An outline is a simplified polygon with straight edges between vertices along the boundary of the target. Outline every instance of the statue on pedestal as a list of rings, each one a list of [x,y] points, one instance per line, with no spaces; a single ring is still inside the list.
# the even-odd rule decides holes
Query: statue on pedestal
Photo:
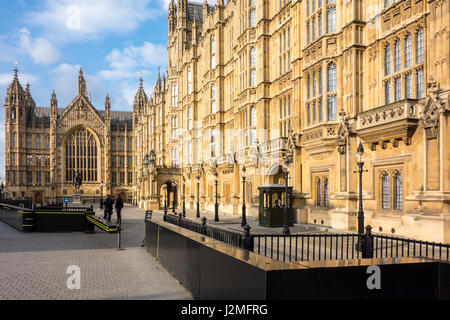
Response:
[[[80,172],[75,172],[74,174],[73,183],[75,187],[75,188],[78,192],[82,184],[82,176]]]

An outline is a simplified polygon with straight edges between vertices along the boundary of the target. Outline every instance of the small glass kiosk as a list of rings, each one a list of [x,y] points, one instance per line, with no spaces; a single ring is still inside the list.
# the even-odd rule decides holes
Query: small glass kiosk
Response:
[[[271,184],[258,187],[259,191],[259,225],[267,227],[283,227],[284,223],[283,219],[284,213],[284,207],[286,199],[286,186],[283,184]],[[292,205],[292,198],[293,186],[288,187],[288,213],[289,221],[288,225],[292,226],[295,221],[294,212]]]

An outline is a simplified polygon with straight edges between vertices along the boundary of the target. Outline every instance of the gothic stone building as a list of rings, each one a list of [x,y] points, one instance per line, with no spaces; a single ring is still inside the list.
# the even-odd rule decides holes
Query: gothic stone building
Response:
[[[130,194],[133,202],[143,208],[161,208],[166,194],[170,205],[180,209],[183,199],[188,209],[195,209],[198,200],[202,211],[214,211],[216,181],[218,182],[219,211],[240,216],[244,199],[248,215],[257,217],[259,201],[258,185],[285,183],[284,158],[290,159],[289,185],[294,189],[293,203],[297,221],[352,230],[356,230],[359,187],[355,153],[360,142],[365,148],[362,191],[366,224],[370,224],[378,232],[450,243],[450,146],[449,107],[450,75],[449,0],[232,0],[218,0],[215,6],[182,0],[171,0],[168,13],[168,70],[158,79],[152,94],[147,96],[141,84],[135,98],[132,116],[133,140],[136,162]],[[62,138],[60,142],[51,141],[62,149],[49,157],[52,165],[58,169],[50,179],[60,193],[71,186],[64,180],[66,135],[73,126],[67,117],[78,104],[72,103],[64,113],[50,112],[50,139]],[[100,128],[95,128],[101,157],[108,143],[108,113],[98,115],[81,92],[76,101],[82,100]],[[16,154],[15,179],[26,185],[26,152],[16,147]],[[23,135],[16,140],[26,139],[26,120],[11,119],[7,129]],[[97,158],[102,178],[113,186],[107,175],[113,166],[104,158]],[[31,103],[26,91],[20,101],[24,101],[23,118]],[[7,103],[7,113],[16,101],[12,97]],[[111,128],[112,137],[122,132]],[[27,184],[28,191],[38,189]]]
[[[92,104],[87,95],[86,85],[81,68],[78,81],[78,94],[66,108],[58,108],[56,93],[51,94],[50,107],[37,107],[31,95],[28,83],[25,91],[19,82],[16,67],[12,83],[7,90],[5,101],[6,169],[6,189],[9,197],[16,199],[31,198],[37,203],[61,202],[63,198],[71,198],[74,193],[73,179],[75,171],[82,174],[83,184],[81,191],[83,201],[99,203],[100,194],[120,194],[124,199],[131,188],[133,179],[132,116],[131,112],[119,112],[111,111],[110,99],[106,96],[105,111],[98,111]],[[101,182],[103,187],[100,191]]]
[[[217,176],[220,211],[240,216],[243,199],[242,168],[245,167],[245,201],[249,215],[257,217],[259,201],[258,185],[285,183],[282,165],[286,156],[291,159],[289,182],[294,188],[294,203],[297,221],[329,226],[340,229],[356,230],[359,187],[355,152],[360,141],[365,148],[362,190],[366,224],[371,224],[376,232],[450,242],[450,154],[449,99],[450,79],[449,0],[344,0],[228,0],[218,0],[215,6],[182,0],[170,2],[168,14],[168,74],[159,79],[152,95],[148,98],[141,88],[136,96],[133,115],[137,155],[136,182],[133,193],[134,203],[144,208],[160,208],[165,194],[179,209],[184,198],[187,208],[195,209],[198,200],[202,210],[214,211],[216,175]]]

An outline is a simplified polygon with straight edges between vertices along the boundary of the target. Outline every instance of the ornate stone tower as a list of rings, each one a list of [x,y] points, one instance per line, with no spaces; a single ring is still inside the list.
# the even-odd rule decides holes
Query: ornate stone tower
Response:
[[[26,125],[28,113],[36,106],[31,96],[28,83],[25,91],[18,80],[18,70],[15,66],[13,79],[7,90],[5,101],[5,135],[7,139],[5,142],[6,166],[6,173],[7,185],[11,184],[21,184],[25,183],[25,177],[27,168],[26,165]]]

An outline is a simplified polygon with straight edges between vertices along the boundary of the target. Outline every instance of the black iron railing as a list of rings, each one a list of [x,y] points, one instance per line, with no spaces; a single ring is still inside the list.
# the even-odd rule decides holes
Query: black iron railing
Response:
[[[305,261],[338,260],[366,258],[412,257],[421,257],[446,261],[450,261],[450,244],[437,243],[390,236],[366,234],[362,237],[357,234],[346,233],[348,234],[305,234],[283,235],[268,235],[256,234],[252,235],[254,242],[254,252],[281,261]],[[367,250],[365,255],[361,250],[356,250],[358,241],[365,244],[361,246]]]
[[[193,221],[171,214],[167,214],[165,220],[170,223],[213,238],[231,245],[243,248],[279,261],[306,261],[341,260],[367,258],[412,257],[422,257],[450,262],[450,244],[438,243],[391,236],[372,234],[369,225],[366,229],[366,234],[362,235],[355,233],[310,233],[283,235],[279,234],[250,234],[250,227],[246,226],[242,232],[206,225],[206,218],[202,218],[202,223]]]
[[[210,225],[206,225],[206,218],[203,218],[202,223],[197,222],[186,219],[182,217],[170,214],[166,214],[166,222],[176,225],[195,232],[200,233],[212,238],[226,243],[238,247],[242,247],[242,241],[241,239],[244,233],[236,231],[230,230],[225,229]]]
[[[373,240],[372,244],[373,248],[373,258],[398,257],[423,257],[446,261],[450,261],[450,244],[446,244],[433,242],[423,241],[411,239],[382,235],[373,235]]]
[[[311,261],[330,260],[357,259],[362,257],[361,251],[356,251],[356,245],[358,241],[358,234],[293,234],[289,235],[267,234],[256,234],[252,235],[254,242],[254,252],[280,261]]]

